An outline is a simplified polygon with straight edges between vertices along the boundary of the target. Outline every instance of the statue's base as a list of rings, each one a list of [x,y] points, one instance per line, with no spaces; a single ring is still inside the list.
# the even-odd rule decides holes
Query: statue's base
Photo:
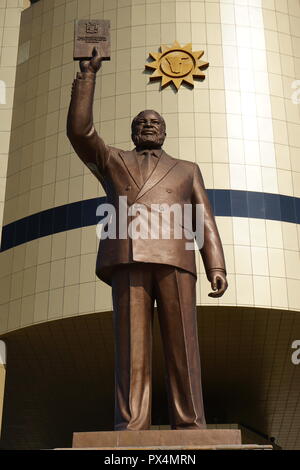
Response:
[[[87,432],[78,432],[73,434],[73,449],[90,449],[115,450],[152,450],[156,449],[165,450],[204,450],[227,449],[272,449],[272,446],[263,446],[252,444],[242,445],[241,440],[241,431],[237,429],[202,429],[198,430],[165,430],[131,431]]]

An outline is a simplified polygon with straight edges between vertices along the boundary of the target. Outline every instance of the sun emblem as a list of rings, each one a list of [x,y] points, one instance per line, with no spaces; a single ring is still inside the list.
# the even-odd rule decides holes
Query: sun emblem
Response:
[[[192,86],[194,85],[194,78],[204,78],[205,74],[200,69],[208,67],[209,63],[200,60],[205,51],[192,51],[192,44],[190,43],[182,47],[180,45],[176,40],[171,47],[164,45],[161,46],[161,53],[150,52],[149,55],[154,61],[145,64],[145,67],[149,69],[154,69],[150,79],[162,79],[161,85],[163,87],[173,82],[177,90],[178,90],[183,81]]]

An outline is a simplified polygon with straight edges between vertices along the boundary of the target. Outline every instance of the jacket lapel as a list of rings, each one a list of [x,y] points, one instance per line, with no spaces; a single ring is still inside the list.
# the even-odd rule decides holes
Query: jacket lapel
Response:
[[[156,166],[153,171],[140,190],[136,197],[136,200],[140,198],[161,180],[171,169],[173,167],[177,164],[177,161],[171,157],[163,151],[159,160]],[[137,166],[138,168],[138,161]]]
[[[140,190],[141,186],[142,188],[143,183],[136,155],[136,152],[132,151],[120,151],[119,154],[123,161],[130,175]]]

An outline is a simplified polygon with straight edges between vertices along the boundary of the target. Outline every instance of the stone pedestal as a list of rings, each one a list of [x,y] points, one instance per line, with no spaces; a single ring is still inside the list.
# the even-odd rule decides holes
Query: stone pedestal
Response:
[[[79,432],[73,434],[73,449],[93,448],[110,450],[139,449],[185,449],[218,448],[222,447],[224,448],[241,446],[241,434],[240,430],[234,429],[201,429],[199,430],[160,430],[138,431],[123,431],[101,432]]]

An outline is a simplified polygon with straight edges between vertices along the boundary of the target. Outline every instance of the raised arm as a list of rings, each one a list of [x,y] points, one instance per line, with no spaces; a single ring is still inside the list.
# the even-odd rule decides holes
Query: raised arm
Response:
[[[109,150],[94,128],[93,119],[93,105],[96,75],[101,65],[101,58],[97,50],[94,47],[93,54],[91,61],[81,61],[80,66],[81,72],[78,72],[76,78],[73,83],[72,92],[67,121],[67,135],[76,153],[95,175],[101,181],[109,156]]]
[[[224,255],[221,241],[214,217],[199,167],[195,165],[193,184],[193,204],[203,204],[204,208],[204,241],[203,246],[200,251],[206,272],[207,277],[211,284],[213,291],[208,295],[212,297],[219,297],[223,295],[228,286],[226,278],[226,269]]]

